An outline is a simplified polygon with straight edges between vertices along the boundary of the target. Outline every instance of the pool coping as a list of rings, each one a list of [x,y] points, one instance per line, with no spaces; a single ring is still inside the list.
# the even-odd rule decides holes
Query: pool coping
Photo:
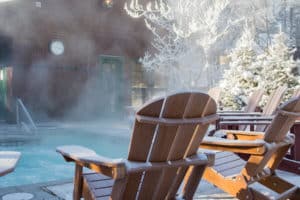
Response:
[[[65,179],[63,180],[53,181],[30,184],[14,186],[4,187],[0,188],[0,197],[2,200],[2,197],[8,194],[15,193],[29,193],[34,195],[34,197],[30,200],[62,200],[62,198],[58,196],[57,196],[49,190],[46,188],[50,186],[61,185],[74,182],[73,181],[73,179]]]
[[[62,180],[46,182],[39,183],[15,186],[5,187],[0,188],[0,198],[7,194],[14,193],[31,193],[35,197],[30,200],[69,200],[72,193],[73,185],[73,179],[69,178],[71,179],[66,179]],[[201,180],[193,199],[209,200],[214,199],[219,199],[238,200],[232,196],[227,194],[218,188],[209,183],[202,179]],[[279,170],[276,170],[277,174],[281,177],[288,181],[297,185],[300,187],[300,178],[299,180],[300,175],[292,173]],[[64,198],[65,194],[62,196],[57,195],[51,191],[51,187],[63,189],[64,192],[68,192],[69,195],[68,198]],[[67,189],[69,191],[64,191]]]

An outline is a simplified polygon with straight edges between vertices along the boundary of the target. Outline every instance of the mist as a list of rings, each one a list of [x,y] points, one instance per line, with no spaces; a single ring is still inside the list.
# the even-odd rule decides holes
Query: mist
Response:
[[[107,113],[112,112],[106,108],[111,104],[110,99],[103,97],[114,95],[127,95],[122,102],[125,106],[130,104],[130,97],[131,77],[131,60],[137,60],[142,54],[146,48],[148,39],[150,34],[141,21],[130,18],[123,9],[124,1],[115,1],[112,8],[105,7],[102,1],[92,0],[88,1],[72,0],[72,2],[59,0],[43,1],[16,0],[0,4],[0,36],[7,37],[12,41],[12,48],[11,59],[5,65],[14,67],[13,83],[13,93],[15,97],[20,97],[34,114],[37,121],[53,117],[58,118],[86,119],[105,116],[102,111],[106,109]],[[124,81],[118,84],[125,84],[126,93],[114,94],[121,91],[110,91],[103,89],[99,74],[101,66],[99,55],[109,55],[118,56],[124,60],[120,78]],[[52,40],[60,40],[64,46],[64,53],[60,55],[55,55],[50,51],[49,47]]]

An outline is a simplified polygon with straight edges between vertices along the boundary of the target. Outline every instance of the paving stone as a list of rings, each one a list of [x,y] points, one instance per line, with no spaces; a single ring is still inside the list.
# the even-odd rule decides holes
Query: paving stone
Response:
[[[63,181],[56,181],[44,183],[30,185],[20,186],[14,187],[0,188],[0,197],[6,194],[18,192],[26,192],[34,194],[34,198],[29,200],[71,200],[73,184],[71,180],[65,180]],[[227,194],[221,190],[207,182],[202,179],[194,197],[194,199],[199,200],[209,200],[218,199],[235,200],[237,199]],[[283,177],[287,180],[291,182],[300,186],[300,176],[295,174],[283,171],[277,171],[279,176]]]

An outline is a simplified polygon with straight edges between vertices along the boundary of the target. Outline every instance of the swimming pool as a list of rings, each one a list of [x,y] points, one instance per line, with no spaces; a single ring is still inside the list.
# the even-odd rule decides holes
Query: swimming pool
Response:
[[[29,136],[31,139],[21,142],[5,144],[6,143],[0,144],[0,150],[13,150],[22,152],[22,156],[14,172],[0,178],[0,187],[12,186],[59,180],[67,179],[73,177],[74,169],[74,165],[63,160],[62,156],[55,151],[56,147],[62,145],[68,145],[72,144],[85,146],[94,150],[99,154],[108,157],[117,158],[121,157],[126,159],[131,132],[128,124],[120,122],[100,122],[102,123],[78,124],[65,124],[62,126],[55,128],[40,127],[37,132],[37,136]]]

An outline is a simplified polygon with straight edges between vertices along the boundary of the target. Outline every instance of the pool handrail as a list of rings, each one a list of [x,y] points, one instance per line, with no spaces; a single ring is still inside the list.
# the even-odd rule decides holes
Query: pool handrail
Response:
[[[30,130],[32,129],[34,133],[37,129],[37,128],[32,118],[27,109],[20,98],[17,98],[16,103],[16,121],[18,125],[26,127],[25,128],[25,130]],[[26,117],[29,122],[30,127],[23,121],[20,120],[20,110],[22,110],[22,111]]]

